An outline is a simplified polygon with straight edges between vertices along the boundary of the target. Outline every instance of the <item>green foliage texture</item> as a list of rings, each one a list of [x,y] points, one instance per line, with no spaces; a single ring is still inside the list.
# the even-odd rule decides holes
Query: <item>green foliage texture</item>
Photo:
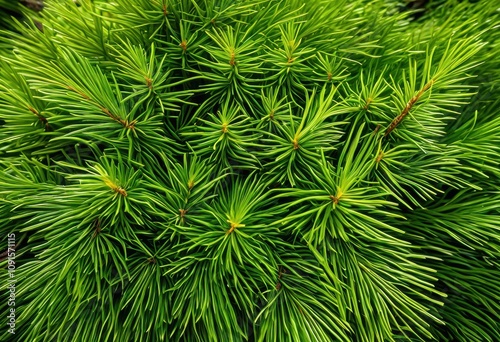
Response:
[[[7,257],[2,257],[0,281],[1,341],[202,341],[500,341],[500,2],[444,1],[417,20],[395,0],[113,0],[47,0],[39,20],[43,26],[12,20],[13,29],[0,33],[0,235],[4,252],[8,233],[16,235],[16,334],[7,332]]]

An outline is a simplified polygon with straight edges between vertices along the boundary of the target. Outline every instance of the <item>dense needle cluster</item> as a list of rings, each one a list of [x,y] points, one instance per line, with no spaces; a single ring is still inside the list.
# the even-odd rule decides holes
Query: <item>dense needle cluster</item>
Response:
[[[448,0],[416,20],[397,0],[113,0],[47,0],[38,24],[12,20],[0,39],[0,234],[3,242],[11,232],[16,235],[16,335],[9,334],[2,310],[1,341],[367,341],[500,341],[500,7],[496,0],[473,2]],[[0,273],[0,303],[7,303],[7,272]]]

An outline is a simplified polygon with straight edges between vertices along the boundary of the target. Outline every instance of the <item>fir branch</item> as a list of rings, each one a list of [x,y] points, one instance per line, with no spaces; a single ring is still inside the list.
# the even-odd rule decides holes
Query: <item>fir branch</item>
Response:
[[[322,341],[383,341],[418,340],[499,341],[498,273],[500,253],[498,217],[499,142],[500,12],[493,0],[478,3],[443,0],[417,20],[396,0],[353,1],[245,0],[114,0],[47,0],[39,16],[43,31],[28,17],[8,21],[10,31],[0,31],[0,232],[24,238],[16,254],[16,336],[1,330],[0,340],[45,341]],[[0,301],[8,302],[8,272],[0,275]]]

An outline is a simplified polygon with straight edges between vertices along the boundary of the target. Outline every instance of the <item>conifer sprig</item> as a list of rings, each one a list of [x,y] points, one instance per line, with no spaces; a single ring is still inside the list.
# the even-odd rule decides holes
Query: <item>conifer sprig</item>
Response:
[[[44,10],[36,17],[8,21],[10,30],[0,30],[0,233],[16,235],[16,335],[0,330],[0,340],[17,341],[487,341],[500,341],[499,272],[500,267],[499,180],[500,11],[494,0],[477,3],[445,0],[430,4],[419,18],[399,1],[194,0],[46,0]],[[0,274],[0,302],[8,303],[8,272]],[[0,264],[8,268],[9,257],[1,247]]]

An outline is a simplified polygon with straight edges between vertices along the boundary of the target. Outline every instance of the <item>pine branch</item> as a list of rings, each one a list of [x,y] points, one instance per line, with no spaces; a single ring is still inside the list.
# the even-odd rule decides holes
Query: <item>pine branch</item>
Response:
[[[23,239],[16,252],[15,336],[2,329],[0,339],[8,341],[293,341],[386,341],[416,340],[498,341],[498,275],[500,252],[498,237],[499,143],[500,12],[493,0],[476,3],[445,0],[416,21],[398,0],[351,1],[247,0],[114,0],[47,0],[37,18],[44,25],[41,31],[29,16],[8,22],[10,31],[0,31],[0,233]],[[0,274],[0,301],[9,302],[9,272]],[[0,265],[13,268],[9,255]]]

